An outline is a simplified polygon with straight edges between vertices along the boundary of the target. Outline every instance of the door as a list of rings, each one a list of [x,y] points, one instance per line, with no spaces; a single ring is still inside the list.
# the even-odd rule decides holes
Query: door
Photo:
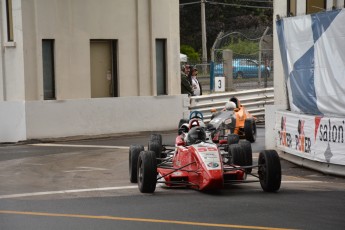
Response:
[[[112,97],[117,96],[117,84],[116,51],[116,42],[112,40],[90,40],[90,46],[91,84],[91,98]]]

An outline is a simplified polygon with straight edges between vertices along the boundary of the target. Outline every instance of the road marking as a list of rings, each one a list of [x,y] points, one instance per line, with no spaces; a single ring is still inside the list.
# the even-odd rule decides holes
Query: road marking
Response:
[[[42,166],[45,164],[35,163],[22,163],[25,165],[29,165],[38,166]]]
[[[133,189],[138,189],[138,185],[134,185],[132,186],[112,187],[97,188],[83,189],[66,190],[54,191],[37,192],[31,193],[14,194],[6,195],[0,195],[0,199],[16,198],[25,197],[35,196],[48,195],[60,194],[77,193],[85,192],[102,191],[116,190]]]
[[[96,188],[84,189],[65,190],[53,191],[38,192],[28,193],[14,194],[4,195],[0,195],[0,199],[18,198],[25,197],[37,196],[48,195],[60,194],[79,193],[85,192],[104,191],[117,190],[134,189],[138,189],[138,185],[135,185],[131,186],[111,187]],[[326,183],[328,182],[318,181],[280,181],[283,183],[301,183],[299,184],[307,183],[305,184],[312,183]]]
[[[307,181],[280,181],[283,183],[326,183],[328,182],[319,181],[315,181],[309,180]]]
[[[76,169],[72,170],[67,170],[62,172],[68,173],[73,172],[80,172],[95,171],[105,171],[110,169],[103,168],[89,167],[76,167]]]
[[[41,143],[37,144],[30,144],[31,146],[35,146],[52,147],[69,147],[86,148],[101,148],[118,149],[129,149],[129,147],[125,146],[115,146],[97,145],[86,145],[68,144],[60,144],[44,143]]]
[[[236,225],[228,224],[220,224],[200,222],[190,222],[186,221],[168,220],[155,219],[141,218],[129,218],[125,217],[107,216],[81,215],[83,214],[63,214],[55,213],[33,212],[26,212],[18,211],[4,210],[0,210],[0,214],[5,214],[24,215],[35,216],[58,217],[76,218],[93,219],[110,220],[119,221],[125,221],[140,222],[159,223],[170,224],[187,225],[207,227],[216,227],[231,228],[242,229],[269,230],[291,230],[293,229],[281,228],[277,228],[257,226]]]

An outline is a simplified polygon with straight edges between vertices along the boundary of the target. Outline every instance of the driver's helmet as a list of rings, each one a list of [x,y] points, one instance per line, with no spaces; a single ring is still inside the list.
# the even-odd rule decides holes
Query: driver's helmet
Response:
[[[206,133],[204,128],[199,126],[197,127],[192,127],[189,131],[186,139],[187,145],[191,145],[196,143],[205,142],[206,142]]]
[[[227,110],[231,111],[235,109],[236,108],[236,104],[234,102],[230,101],[226,103],[225,108]]]

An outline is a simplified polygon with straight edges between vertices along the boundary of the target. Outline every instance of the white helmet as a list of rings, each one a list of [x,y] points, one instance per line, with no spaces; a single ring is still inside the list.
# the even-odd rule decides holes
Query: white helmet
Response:
[[[234,102],[230,101],[225,104],[225,109],[228,110],[234,110],[236,108],[236,104]]]

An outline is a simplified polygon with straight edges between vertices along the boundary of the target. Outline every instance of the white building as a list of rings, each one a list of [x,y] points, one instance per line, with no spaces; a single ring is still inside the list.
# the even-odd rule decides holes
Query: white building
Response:
[[[0,42],[1,46],[0,63],[0,142],[13,142],[35,138],[51,138],[69,136],[106,134],[139,131],[162,130],[175,127],[175,123],[183,114],[186,104],[185,96],[180,95],[179,18],[179,0],[4,0],[0,1]],[[161,113],[169,122],[152,119],[157,113]],[[170,104],[162,110],[162,105]]]

